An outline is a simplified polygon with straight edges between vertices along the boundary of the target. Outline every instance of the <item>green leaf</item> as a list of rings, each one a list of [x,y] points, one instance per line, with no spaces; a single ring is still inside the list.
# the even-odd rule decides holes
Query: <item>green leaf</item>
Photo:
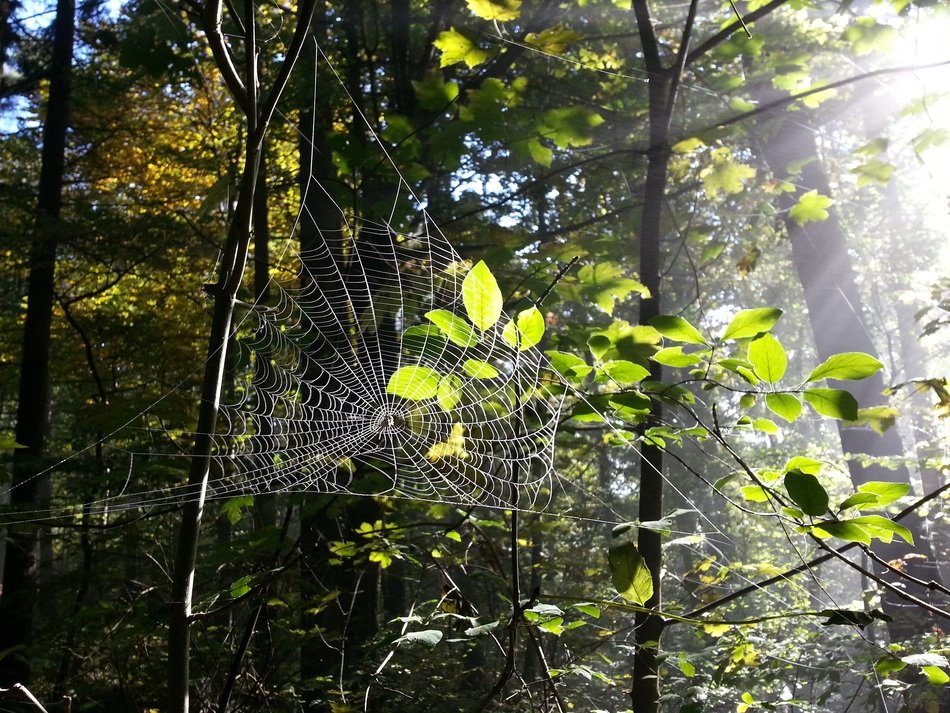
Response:
[[[950,682],[950,675],[937,666],[921,666],[921,671],[927,678],[930,685],[941,686]]]
[[[796,456],[788,460],[784,467],[784,472],[797,469],[809,474],[816,475],[821,472],[823,466],[822,462],[814,459],[802,456]]]
[[[827,512],[829,504],[829,497],[827,492],[814,475],[796,469],[785,473],[784,486],[789,496],[802,511],[813,516],[821,516]]]
[[[882,406],[876,406],[878,407],[858,408],[858,415],[856,419],[844,425],[849,428],[868,426],[877,433],[882,435],[890,428],[894,425],[899,414],[898,410],[890,407]]]
[[[443,633],[438,630],[421,630],[423,631],[410,632],[396,639],[393,643],[397,645],[404,643],[410,644],[422,644],[431,648],[438,644],[443,639]]]
[[[606,375],[612,380],[622,386],[628,386],[639,382],[650,375],[649,370],[642,366],[633,362],[625,360],[613,360],[604,363],[601,368]]]
[[[581,298],[589,300],[609,315],[612,314],[616,301],[623,301],[631,292],[636,292],[645,297],[649,297],[649,292],[646,287],[636,280],[625,276],[623,269],[617,264],[606,262],[600,262],[595,264],[587,264],[577,272],[577,279],[580,284],[579,291]]]
[[[860,506],[865,505],[871,505],[875,507],[878,505],[877,500],[877,496],[871,493],[854,493],[843,501],[842,501],[838,507],[838,512],[854,507],[861,509]]]
[[[706,344],[705,340],[700,332],[693,325],[683,318],[672,315],[658,315],[649,320],[649,324],[664,336],[672,340],[694,344]]]
[[[643,414],[649,413],[652,407],[652,402],[649,397],[637,391],[629,391],[616,394],[611,394],[608,401],[609,405],[619,411],[631,411]]]
[[[462,394],[462,380],[453,375],[448,375],[440,380],[436,396],[437,401],[443,410],[448,411],[453,410],[461,400]]]
[[[568,107],[552,109],[543,114],[539,128],[539,133],[542,137],[550,140],[561,149],[586,146],[593,142],[592,130],[604,122],[604,118],[592,110],[581,106]]]
[[[813,528],[814,533],[818,536],[831,537],[837,537],[843,540],[853,542],[857,542],[868,545],[871,543],[871,537],[865,529],[853,523],[846,521],[825,521],[816,524]]]
[[[441,330],[432,325],[414,325],[406,330],[403,335],[402,344],[406,350],[414,355],[425,356],[437,359],[443,356],[446,345],[445,335]]]
[[[892,656],[884,656],[877,660],[874,665],[875,672],[882,676],[886,676],[891,673],[894,673],[906,668],[907,664],[896,657]]]
[[[583,38],[580,34],[559,24],[545,29],[538,33],[530,32],[525,35],[524,43],[547,54],[559,55],[565,52],[568,46]]]
[[[445,82],[442,75],[438,73],[430,76],[423,80],[412,80],[412,85],[420,106],[425,109],[432,111],[444,111],[459,95],[459,85],[454,82]]]
[[[453,27],[440,33],[437,39],[433,42],[434,46],[442,52],[440,60],[440,67],[446,67],[463,61],[469,68],[474,68],[488,60],[488,53],[479,47],[469,38]]]
[[[678,346],[661,349],[654,354],[651,359],[661,364],[672,367],[686,367],[695,365],[702,361],[701,356],[694,354],[688,354],[683,352],[683,347]]]
[[[895,534],[910,545],[914,544],[913,536],[909,529],[883,516],[877,515],[865,515],[859,517],[847,519],[847,522],[857,525],[868,531],[871,536],[880,539],[885,542],[890,542]]]
[[[873,183],[881,185],[886,185],[896,169],[895,165],[873,158],[859,165],[851,171],[857,176],[857,186],[860,188]]]
[[[869,355],[862,353],[853,352],[836,354],[830,357],[811,372],[806,381],[813,382],[823,379],[858,380],[867,378],[877,373],[884,366],[880,361]]]
[[[576,609],[589,616],[596,619],[599,619],[601,615],[601,611],[598,605],[591,603],[579,603],[571,606],[571,608]]]
[[[537,307],[533,306],[518,313],[515,319],[511,320],[505,327],[502,335],[505,340],[520,351],[524,351],[538,344],[542,339],[545,329],[545,321],[544,316]]]
[[[719,360],[718,365],[727,370],[738,375],[747,382],[754,386],[758,385],[759,380],[754,372],[753,365],[745,360],[727,358]]]
[[[441,380],[441,376],[433,369],[426,367],[411,365],[399,369],[391,376],[387,385],[387,392],[411,400],[422,400],[431,398],[437,395]]]
[[[780,430],[776,423],[766,418],[759,418],[754,420],[752,425],[754,429],[769,434],[776,435],[780,433]]]
[[[707,145],[700,139],[692,136],[691,138],[685,139],[673,145],[671,149],[674,153],[687,154],[705,147]]]
[[[453,343],[464,348],[470,347],[477,343],[478,339],[474,330],[465,320],[448,310],[438,309],[425,314],[426,318],[437,326],[444,335]]]
[[[729,149],[724,147],[720,147],[711,151],[712,163],[699,173],[704,186],[707,198],[715,198],[719,193],[730,194],[738,193],[743,190],[744,183],[756,175],[756,170],[751,166],[735,162]]]
[[[891,503],[906,495],[910,489],[909,483],[877,481],[869,481],[858,486],[858,491],[861,493],[871,494],[875,496],[878,505],[883,506]]]
[[[822,415],[838,419],[851,421],[857,419],[858,409],[858,404],[854,397],[847,391],[827,388],[814,388],[806,390],[803,394],[804,400],[810,404],[816,412]]]
[[[776,415],[784,419],[790,423],[795,421],[801,413],[803,406],[801,400],[797,397],[791,394],[775,393],[767,393],[765,399],[767,408]]]
[[[817,190],[811,190],[801,196],[795,206],[792,207],[789,212],[789,217],[801,226],[811,222],[818,222],[826,220],[829,216],[827,208],[835,202],[827,196],[818,193]]]
[[[253,506],[254,502],[253,496],[247,495],[226,499],[221,506],[222,512],[231,525],[236,525],[241,519],[245,509]]]
[[[483,331],[487,330],[497,323],[501,315],[504,300],[495,278],[484,261],[479,261],[466,276],[462,285],[462,298],[469,318],[474,325]]]
[[[551,367],[560,374],[572,381],[578,381],[582,379],[594,369],[584,360],[576,355],[565,352],[551,350],[545,352],[551,363]]]
[[[499,376],[499,372],[495,367],[488,363],[480,360],[472,359],[468,359],[461,365],[467,375],[473,378],[490,379]]]
[[[746,500],[753,502],[766,502],[770,499],[767,492],[761,485],[747,485],[740,488],[741,493]]]
[[[533,161],[543,166],[548,167],[552,166],[554,155],[553,150],[543,144],[539,138],[535,137],[530,137],[522,140],[517,140],[512,143],[513,147],[520,151],[526,151]]]
[[[509,21],[517,19],[520,13],[521,0],[466,0],[469,10],[482,19],[493,21]]]
[[[589,338],[587,343],[592,355],[597,359],[601,359],[613,346],[613,343],[608,336],[601,334],[594,334]]]
[[[15,438],[7,435],[0,435],[0,450],[10,450],[27,448],[27,446],[21,444],[16,441]]]
[[[644,605],[653,597],[653,584],[651,572],[634,544],[627,542],[611,547],[608,552],[608,561],[611,572],[613,584],[618,593],[626,599],[638,605]]]
[[[247,594],[251,591],[250,583],[253,578],[249,575],[244,575],[230,584],[230,596],[235,599],[239,598]]]
[[[774,384],[784,376],[787,368],[787,356],[785,350],[779,341],[770,334],[766,333],[750,342],[748,350],[748,359],[753,364],[756,374],[766,382]]]
[[[757,308],[742,310],[735,316],[725,330],[721,338],[723,340],[735,340],[753,337],[761,333],[768,332],[775,324],[782,314],[782,310],[775,308]]]

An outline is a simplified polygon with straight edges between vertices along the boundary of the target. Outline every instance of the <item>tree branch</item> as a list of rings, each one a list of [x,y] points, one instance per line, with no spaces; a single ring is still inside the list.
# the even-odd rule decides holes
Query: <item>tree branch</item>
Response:
[[[226,44],[222,30],[223,16],[223,5],[221,0],[210,0],[205,4],[202,14],[202,21],[211,51],[224,81],[235,100],[244,111],[248,112],[248,98],[247,91],[238,73]]]

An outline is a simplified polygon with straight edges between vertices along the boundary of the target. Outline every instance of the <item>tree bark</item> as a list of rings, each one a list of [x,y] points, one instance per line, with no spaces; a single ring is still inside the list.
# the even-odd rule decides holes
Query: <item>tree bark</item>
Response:
[[[639,324],[646,325],[660,313],[661,287],[660,244],[663,233],[662,213],[665,208],[668,167],[671,154],[669,133],[680,77],[685,63],[698,1],[692,0],[684,23],[679,51],[672,65],[666,68],[661,61],[658,40],[646,0],[634,0],[633,8],[648,78],[649,138],[647,173],[643,196],[639,238],[639,278],[649,291],[649,296],[640,300]],[[660,694],[659,665],[659,643],[666,623],[656,614],[639,612],[636,616],[636,647],[633,665],[633,681],[630,694],[634,713],[658,713]],[[663,519],[663,449],[656,445],[642,440],[640,455],[639,521]],[[661,591],[662,545],[660,533],[640,527],[636,545],[652,575],[653,595],[644,605],[649,608],[660,609],[662,601]],[[638,431],[642,435],[649,427],[662,424],[662,408],[655,399],[650,414]],[[651,380],[662,381],[662,366],[654,361],[649,364]]]
[[[246,3],[243,21],[245,54],[243,80],[238,75],[221,31],[222,0],[209,0],[204,13],[205,28],[218,66],[236,101],[242,108],[247,122],[244,166],[237,204],[222,254],[217,282],[211,289],[214,301],[195,441],[178,538],[172,585],[168,645],[168,699],[170,713],[186,713],[189,709],[191,608],[200,529],[207,492],[213,445],[211,436],[215,431],[236,297],[246,269],[253,231],[253,211],[264,139],[278,102],[283,94],[309,31],[315,7],[315,0],[302,0],[298,6],[297,26],[273,85],[263,100],[258,102],[259,86],[257,64],[256,9],[254,2]]]
[[[40,473],[49,429],[50,399],[49,367],[56,253],[62,229],[61,214],[75,27],[75,0],[58,0],[53,29],[53,44],[49,91],[44,127],[37,209],[29,266],[27,309],[23,335],[16,433],[16,441],[26,447],[14,451],[12,507],[43,508],[48,501],[50,484],[48,475]],[[12,651],[0,661],[0,687],[29,682],[31,670],[29,649],[34,619],[36,579],[35,565],[40,529],[28,526],[10,526],[4,563],[2,598],[0,602],[0,651]]]
[[[797,177],[791,177],[796,191],[781,194],[778,207],[785,212],[784,224],[791,243],[793,261],[802,285],[819,359],[824,360],[836,353],[855,351],[875,356],[877,351],[871,339],[864,315],[864,304],[844,232],[835,209],[830,207],[828,219],[800,225],[787,214],[805,192],[816,190],[821,195],[832,196],[830,185],[818,152],[814,129],[803,112],[778,118],[769,128],[770,134],[762,143],[762,156],[775,176],[784,180],[789,166],[808,160]],[[867,427],[855,428],[838,421],[837,425],[843,453],[855,456],[848,459],[849,473],[855,486],[874,480],[910,483],[909,471],[902,464],[892,468],[859,457],[900,458],[905,454],[896,428],[880,434]],[[897,542],[875,544],[874,551],[888,561],[900,560],[907,573],[925,581],[939,579],[934,556],[920,516],[913,514],[901,522],[914,534],[916,548]],[[888,625],[893,637],[904,637],[929,631],[931,620],[915,606],[888,592],[883,595],[884,610],[895,619]],[[880,405],[885,384],[881,375],[876,373],[872,378],[844,383],[833,382],[831,386],[851,392],[862,407]],[[907,592],[925,600],[931,599],[929,590],[907,582]],[[924,555],[923,559],[907,555]]]

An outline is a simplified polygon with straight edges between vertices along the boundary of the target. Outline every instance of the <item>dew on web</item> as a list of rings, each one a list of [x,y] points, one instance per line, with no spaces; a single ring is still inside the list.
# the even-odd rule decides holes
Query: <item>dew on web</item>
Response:
[[[244,371],[240,399],[223,407],[227,432],[216,439],[220,471],[234,473],[211,484],[211,494],[306,491],[381,495],[492,507],[535,507],[551,494],[554,434],[561,400],[541,387],[542,355],[511,338],[510,319],[502,313],[491,325],[472,325],[463,297],[463,282],[472,270],[430,223],[410,235],[364,221],[335,233],[322,232],[319,246],[300,255],[297,279],[290,285],[277,285],[276,307],[252,310],[237,342]],[[394,380],[407,373],[418,378],[407,393]]]

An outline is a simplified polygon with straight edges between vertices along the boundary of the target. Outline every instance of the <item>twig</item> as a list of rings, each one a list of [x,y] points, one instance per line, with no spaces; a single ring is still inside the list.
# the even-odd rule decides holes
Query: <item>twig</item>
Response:
[[[536,302],[536,306],[540,307],[555,287],[563,278],[566,274],[579,260],[579,256],[574,256],[566,265],[562,266],[554,278]]]
[[[15,683],[9,688],[0,688],[0,695],[14,693],[18,693],[33,705],[36,709],[42,713],[49,713],[43,706],[23,684]]]

